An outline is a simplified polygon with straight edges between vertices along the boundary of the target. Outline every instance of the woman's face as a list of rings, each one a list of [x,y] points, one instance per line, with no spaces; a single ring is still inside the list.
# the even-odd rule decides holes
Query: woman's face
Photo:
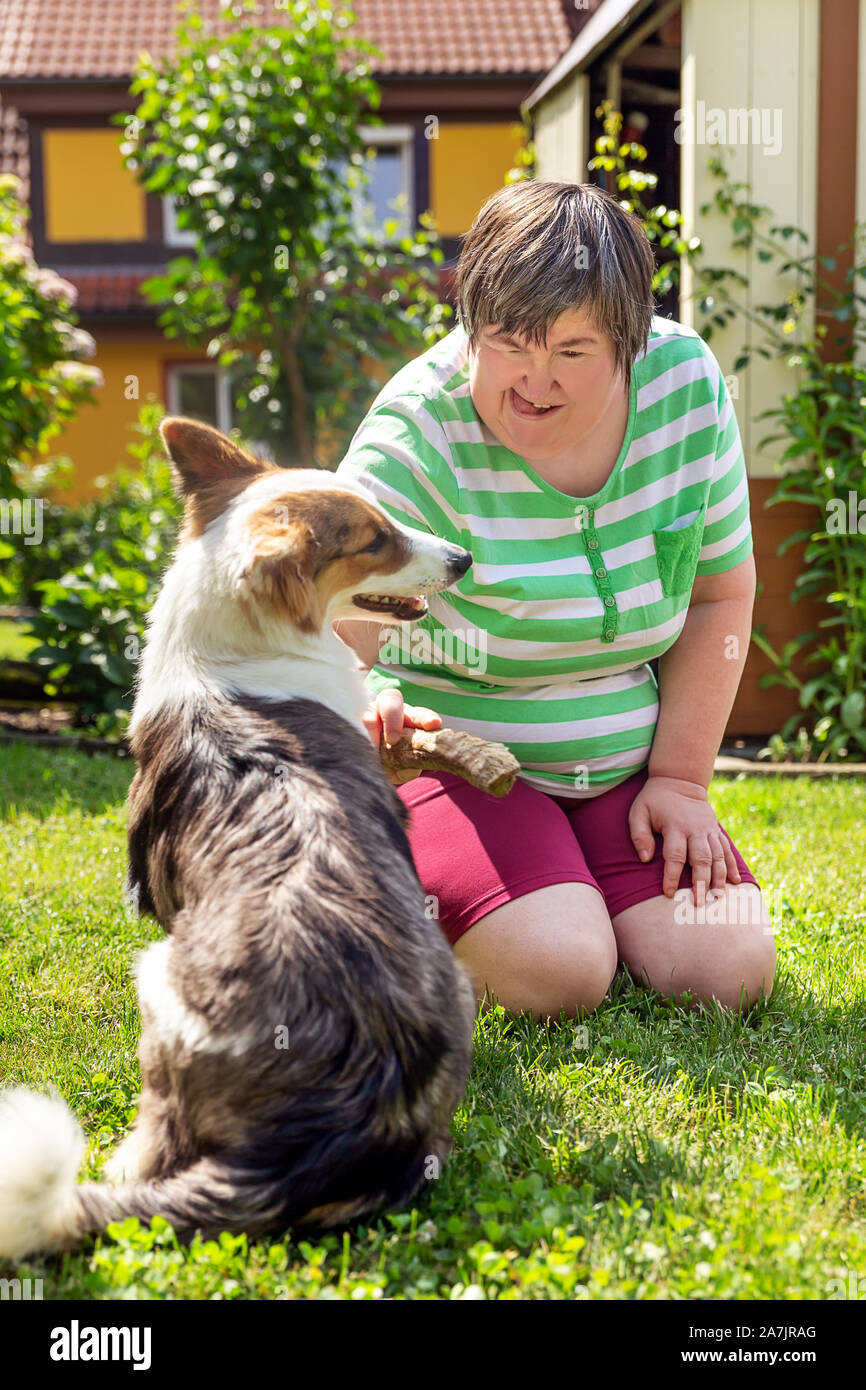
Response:
[[[624,389],[622,374],[616,370],[614,344],[608,335],[598,330],[583,309],[564,312],[550,328],[545,348],[505,334],[494,324],[481,331],[475,350],[470,353],[470,389],[472,401],[481,419],[501,443],[528,460],[541,460],[563,454],[590,434]]]

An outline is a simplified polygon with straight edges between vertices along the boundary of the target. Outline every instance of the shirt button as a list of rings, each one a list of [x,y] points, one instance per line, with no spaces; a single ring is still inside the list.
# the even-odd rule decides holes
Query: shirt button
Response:
[[[613,596],[607,596],[604,600],[604,604],[608,607],[613,607],[615,604],[615,600]]]
[[[608,642],[613,640],[615,635],[613,631],[609,629],[604,629],[602,635],[602,640]]]
[[[587,543],[589,549],[597,549],[599,544],[598,540],[594,539],[589,539]]]
[[[607,573],[606,569],[604,567],[600,567],[595,570],[595,575],[600,578],[605,577]]]

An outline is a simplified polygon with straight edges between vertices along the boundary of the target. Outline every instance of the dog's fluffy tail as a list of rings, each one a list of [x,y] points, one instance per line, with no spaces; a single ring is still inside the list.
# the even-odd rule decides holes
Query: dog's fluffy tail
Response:
[[[100,1233],[112,1222],[133,1215],[147,1224],[158,1213],[170,1222],[179,1236],[195,1231],[246,1230],[253,1235],[269,1228],[280,1216],[286,1197],[285,1187],[217,1158],[203,1158],[176,1175],[150,1181],[131,1181],[116,1187],[100,1184],[78,1184],[76,1180],[85,1146],[83,1133],[64,1102],[24,1090],[10,1090],[0,1096],[0,1258],[15,1259],[37,1252],[47,1253],[74,1246],[87,1235]]]
[[[36,1093],[16,1089],[5,1092],[0,1100],[0,1257],[15,1259],[37,1250],[59,1248],[68,1221],[70,1192],[74,1189],[85,1146],[83,1133],[64,1103]]]

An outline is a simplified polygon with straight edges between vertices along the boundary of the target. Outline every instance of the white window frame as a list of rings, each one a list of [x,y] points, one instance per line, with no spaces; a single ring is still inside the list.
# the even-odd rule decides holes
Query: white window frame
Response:
[[[168,408],[170,414],[181,414],[179,374],[208,374],[216,377],[216,399],[217,419],[214,426],[225,434],[232,428],[232,404],[229,373],[226,368],[211,363],[196,361],[176,362],[169,364],[167,384]]]
[[[177,223],[176,205],[174,197],[165,195],[162,199],[163,215],[163,237],[166,245],[176,247],[189,247],[196,245],[196,235],[191,229],[180,228]]]
[[[401,192],[406,193],[407,203],[405,215],[405,231],[411,233],[416,219],[414,179],[414,144],[415,128],[409,124],[377,125],[359,125],[358,132],[365,146],[384,147],[398,147],[400,155],[400,172]]]

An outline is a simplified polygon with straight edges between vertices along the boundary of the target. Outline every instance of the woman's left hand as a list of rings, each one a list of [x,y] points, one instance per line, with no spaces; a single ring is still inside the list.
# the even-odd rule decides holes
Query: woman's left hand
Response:
[[[672,898],[678,887],[683,866],[687,863],[691,864],[694,901],[699,904],[705,901],[707,890],[723,890],[727,879],[739,884],[740,874],[730,846],[708,801],[707,791],[702,785],[677,778],[651,775],[633,802],[629,814],[629,830],[637,853],[645,863],[655,852],[654,831],[662,835],[664,864],[663,893]]]

